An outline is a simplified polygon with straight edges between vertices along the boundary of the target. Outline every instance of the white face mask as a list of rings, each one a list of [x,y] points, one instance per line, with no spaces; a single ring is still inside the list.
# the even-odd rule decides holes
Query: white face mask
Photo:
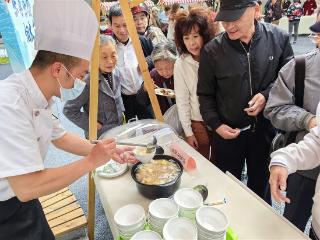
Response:
[[[74,80],[74,84],[73,88],[68,89],[63,87],[58,79],[57,80],[60,86],[60,98],[63,102],[64,101],[72,100],[78,97],[83,91],[86,85],[86,83],[78,78],[73,77],[73,75],[68,71],[64,65],[62,65],[64,69],[68,72],[73,79]]]

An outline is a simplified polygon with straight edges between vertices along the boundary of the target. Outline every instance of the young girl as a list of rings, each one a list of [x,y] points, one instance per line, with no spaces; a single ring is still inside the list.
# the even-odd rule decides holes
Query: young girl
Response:
[[[213,35],[212,25],[209,19],[208,12],[202,8],[194,8],[189,11],[180,11],[176,17],[175,30],[175,40],[180,56],[176,62],[174,68],[174,81],[177,107],[180,120],[186,137],[186,141],[194,148],[198,150],[201,154],[210,160],[210,137],[207,128],[203,121],[202,117],[200,113],[199,104],[197,93],[198,73],[199,62],[200,56],[200,52],[204,45],[212,39]]]
[[[98,104],[98,137],[106,131],[123,123],[123,116],[124,108],[121,96],[121,89],[120,80],[122,76],[119,71],[115,68],[117,61],[117,54],[114,40],[111,36],[101,35],[100,38],[100,49],[99,72],[99,81]],[[67,101],[64,107],[63,112],[68,119],[84,130],[86,136],[88,139],[89,121],[89,110],[90,88],[90,79],[88,74],[85,78],[86,86],[81,95],[77,98],[71,101]]]
[[[170,89],[174,90],[174,75],[173,77],[174,64],[177,58],[177,53],[175,47],[172,43],[169,42],[165,43],[161,43],[156,45],[153,50],[151,57],[155,67],[150,73],[152,79],[153,79],[154,83],[157,87]],[[175,102],[174,98],[165,97],[161,96],[158,96],[158,99],[162,113],[164,114],[168,108],[170,108]]]

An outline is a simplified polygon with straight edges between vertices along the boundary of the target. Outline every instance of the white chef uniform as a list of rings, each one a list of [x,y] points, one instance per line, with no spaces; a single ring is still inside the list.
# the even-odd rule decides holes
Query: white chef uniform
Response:
[[[0,239],[29,240],[52,240],[54,236],[45,218],[41,205],[37,199],[26,202],[20,202],[15,195],[7,180],[8,177],[17,176],[43,170],[43,163],[51,141],[61,138],[66,132],[60,125],[58,120],[53,117],[51,109],[52,100],[47,100],[38,86],[30,71],[27,70],[21,73],[11,75],[7,79],[0,81]],[[35,49],[53,52],[90,60],[98,28],[98,23],[92,8],[83,0],[35,0],[34,7],[35,39]]]
[[[52,101],[48,102],[38,87],[29,70],[27,70],[21,73],[12,75],[5,80],[0,81],[0,143],[0,201],[5,201],[15,196],[6,178],[12,176],[20,175],[45,169],[43,162],[45,158],[49,145],[51,141],[60,138],[65,134],[65,130],[61,127],[58,120],[53,117],[51,107]]]

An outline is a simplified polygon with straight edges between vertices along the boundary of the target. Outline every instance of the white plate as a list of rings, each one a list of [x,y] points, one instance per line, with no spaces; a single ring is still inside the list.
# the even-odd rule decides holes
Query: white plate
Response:
[[[229,223],[228,218],[224,213],[224,212],[219,209],[213,207],[203,206],[198,209],[196,213],[196,221],[199,226],[199,228],[205,232],[210,233],[217,235],[220,235],[225,233],[228,227]]]
[[[184,211],[187,213],[194,213],[203,203],[203,199],[201,194],[197,191],[191,188],[182,188],[175,192],[174,196],[174,200],[175,202],[179,207],[179,211],[180,213]]]
[[[174,90],[166,88],[156,88],[155,91],[156,94],[162,96],[168,97],[171,98],[175,98],[175,94]]]
[[[151,216],[151,218],[162,220],[167,220],[178,215],[178,213],[179,209],[177,205],[172,199],[166,198],[158,198],[160,199],[153,200],[149,205],[149,213]]]
[[[126,172],[128,168],[128,164],[127,163],[123,164],[120,164],[114,161],[115,160],[110,160],[109,162],[104,165],[97,168],[96,171],[97,175],[101,177],[108,178],[113,178],[121,175]]]
[[[163,235],[164,239],[171,240],[196,240],[198,235],[197,234],[197,229],[196,227],[191,220],[184,218],[178,217],[180,218],[173,218],[169,220],[168,221],[165,225],[163,231]]]
[[[128,204],[118,209],[115,214],[114,217],[115,224],[124,231],[128,231],[136,229],[145,224],[145,212],[143,207],[137,204]]]

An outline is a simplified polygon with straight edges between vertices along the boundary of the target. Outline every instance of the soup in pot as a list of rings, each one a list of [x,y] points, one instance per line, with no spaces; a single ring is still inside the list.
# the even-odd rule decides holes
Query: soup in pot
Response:
[[[158,185],[165,184],[174,180],[178,177],[181,171],[180,167],[174,162],[172,161],[166,160],[162,159],[164,160],[151,160],[149,163],[141,164],[136,172],[136,179],[140,182],[144,184],[151,185]]]

